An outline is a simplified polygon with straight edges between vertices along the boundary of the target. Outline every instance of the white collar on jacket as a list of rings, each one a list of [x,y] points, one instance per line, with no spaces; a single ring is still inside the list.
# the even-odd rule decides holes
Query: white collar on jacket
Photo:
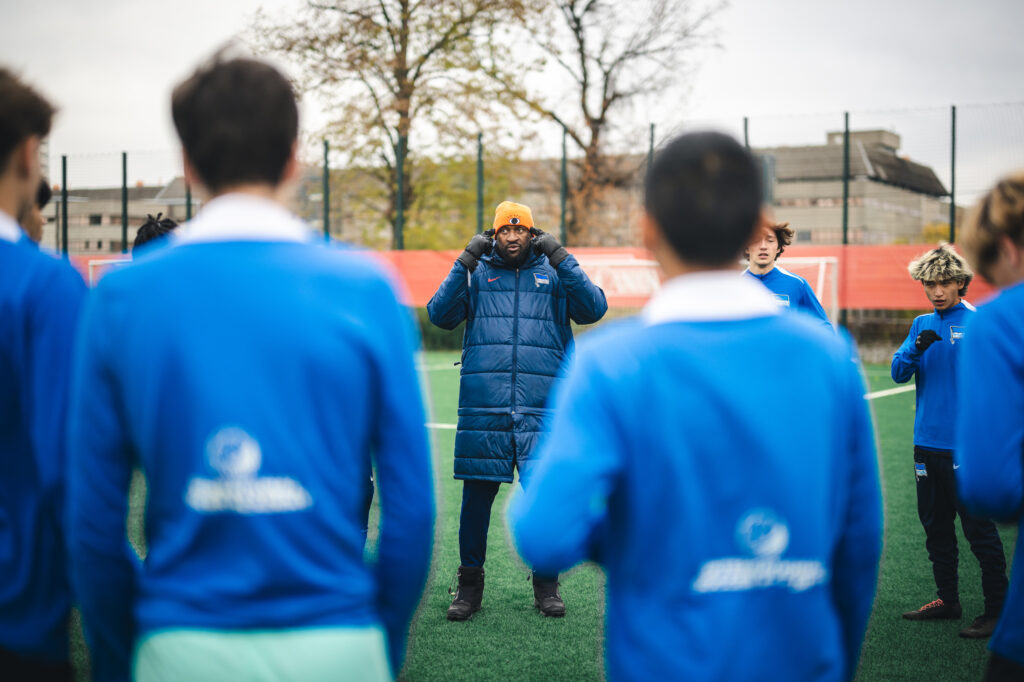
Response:
[[[771,293],[760,283],[745,277],[738,277],[734,270],[715,270],[682,275],[665,282],[643,309],[642,316],[645,323],[651,325],[679,321],[706,321],[747,319],[779,314],[779,307]]]
[[[172,244],[231,241],[308,242],[314,238],[314,233],[305,223],[280,204],[270,199],[242,193],[231,193],[216,197],[207,203],[196,217],[172,232]]]
[[[0,238],[13,243],[19,241],[24,233],[15,221],[4,212],[0,210]]]

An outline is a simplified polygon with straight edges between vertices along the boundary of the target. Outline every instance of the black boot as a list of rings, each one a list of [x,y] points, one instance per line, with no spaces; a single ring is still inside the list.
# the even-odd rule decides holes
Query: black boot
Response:
[[[458,587],[453,600],[447,611],[447,619],[453,621],[463,621],[467,620],[477,611],[481,608],[484,585],[484,569],[480,567],[472,567],[460,566],[457,573]]]
[[[534,605],[545,617],[564,617],[566,609],[558,589],[559,583],[556,578],[541,578],[533,574]]]

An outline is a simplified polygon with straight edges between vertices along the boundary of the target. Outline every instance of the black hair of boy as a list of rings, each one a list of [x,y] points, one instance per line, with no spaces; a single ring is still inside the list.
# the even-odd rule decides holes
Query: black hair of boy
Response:
[[[187,158],[204,185],[212,194],[219,194],[233,187],[248,184],[269,184],[275,187],[281,183],[298,135],[298,110],[294,91],[288,80],[272,66],[250,59],[238,58],[225,61],[215,58],[174,89],[172,96],[172,117]]]
[[[754,156],[730,136],[714,132],[702,132],[683,135],[671,141],[656,154],[645,180],[645,207],[678,256],[686,262],[709,266],[722,266],[736,259],[747,244],[761,212],[761,171]]]
[[[36,197],[36,206],[41,211],[48,204],[52,197],[52,191],[47,181],[44,177],[40,182]]]
[[[133,253],[141,246],[149,242],[162,237],[174,229],[178,227],[178,223],[169,218],[162,218],[162,213],[158,213],[155,218],[151,215],[147,214],[147,221],[140,226],[137,232],[132,248]]]

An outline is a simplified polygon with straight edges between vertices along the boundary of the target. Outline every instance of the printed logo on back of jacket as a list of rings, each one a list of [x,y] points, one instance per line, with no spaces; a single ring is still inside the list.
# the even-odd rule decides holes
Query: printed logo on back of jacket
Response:
[[[770,509],[759,508],[748,511],[737,523],[734,537],[741,550],[754,556],[725,557],[708,561],[703,564],[693,584],[694,591],[702,593],[747,591],[775,587],[785,587],[794,592],[801,592],[824,582],[827,576],[827,570],[821,561],[785,559],[781,557],[788,547],[791,535],[787,524]]]
[[[313,504],[312,495],[300,484],[292,478],[257,476],[262,463],[262,453],[258,442],[244,430],[235,426],[227,426],[218,430],[206,441],[206,455],[210,467],[219,474],[218,478],[195,477],[190,480],[185,495],[186,504],[200,513],[233,512],[243,514],[259,514],[293,512],[308,508]]]

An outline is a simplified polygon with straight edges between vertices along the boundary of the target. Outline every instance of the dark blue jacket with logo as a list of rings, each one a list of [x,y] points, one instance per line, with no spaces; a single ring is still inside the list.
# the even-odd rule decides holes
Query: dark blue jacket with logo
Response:
[[[514,466],[518,465],[522,476],[543,426],[547,397],[573,341],[570,320],[586,325],[600,320],[608,308],[603,291],[591,282],[571,254],[554,268],[545,255],[533,254],[519,269],[509,266],[496,251],[491,255],[484,255],[472,273],[458,260],[426,307],[432,323],[444,329],[453,329],[465,319],[457,432],[455,444],[455,478],[512,482]]]

